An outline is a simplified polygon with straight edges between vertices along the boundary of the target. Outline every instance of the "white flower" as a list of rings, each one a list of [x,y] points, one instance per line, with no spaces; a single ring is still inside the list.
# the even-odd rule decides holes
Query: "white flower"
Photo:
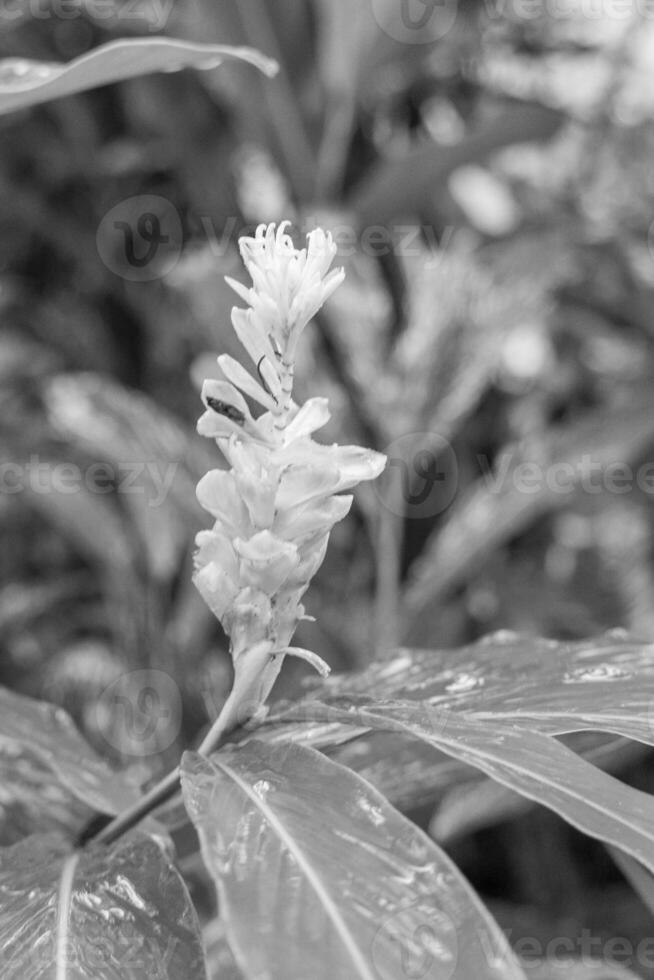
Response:
[[[286,654],[302,657],[324,673],[329,670],[316,654],[289,645],[294,632],[305,612],[301,599],[324,557],[331,528],[348,514],[353,498],[340,493],[381,474],[387,458],[369,449],[316,444],[311,435],[329,420],[327,400],[315,397],[299,408],[292,400],[293,374],[296,344],[303,329],[343,279],[343,270],[329,271],[337,250],[330,235],[320,230],[310,233],[306,249],[296,250],[282,223],[276,232],[274,225],[258,227],[255,237],[240,240],[241,255],[253,282],[250,288],[228,280],[249,308],[232,310],[232,325],[255,366],[256,378],[227,354],[217,358],[226,381],[206,381],[201,395],[206,409],[198,424],[199,433],[215,439],[232,469],[210,471],[196,488],[199,501],[215,520],[214,528],[198,534],[194,582],[230,637],[235,673],[234,687],[221,716],[224,726],[232,726],[256,712],[268,696]],[[244,395],[266,410],[254,418]]]

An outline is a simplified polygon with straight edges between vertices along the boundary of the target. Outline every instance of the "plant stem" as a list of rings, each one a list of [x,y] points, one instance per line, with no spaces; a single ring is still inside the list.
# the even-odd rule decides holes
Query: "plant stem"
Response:
[[[89,838],[84,844],[111,844],[132,829],[158,807],[169,800],[178,792],[180,784],[180,766],[176,767],[164,777],[133,805],[118,815],[100,831]],[[226,737],[234,728],[220,716],[213,725],[201,743],[197,750],[200,755],[207,755],[218,748],[224,741]]]
[[[130,830],[151,813],[154,809],[174,796],[179,787],[180,775],[180,770],[178,766],[169,773],[136,803],[115,818],[99,832],[88,840],[86,844],[111,844]]]

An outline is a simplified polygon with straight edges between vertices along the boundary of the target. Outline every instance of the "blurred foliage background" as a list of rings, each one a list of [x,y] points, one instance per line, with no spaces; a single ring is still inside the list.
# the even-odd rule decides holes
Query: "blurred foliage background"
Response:
[[[387,452],[392,463],[377,487],[359,494],[353,515],[334,532],[331,549],[308,597],[315,623],[304,624],[297,643],[317,650],[337,669],[356,668],[400,643],[454,647],[498,628],[573,639],[621,625],[645,637],[654,634],[653,496],[654,258],[654,20],[609,3],[553,5],[448,0],[440,5],[379,0],[201,0],[77,3],[67,8],[41,0],[0,16],[0,56],[66,61],[116,37],[167,34],[189,40],[254,45],[280,60],[282,72],[272,83],[244,64],[137,79],[1,118],[0,383],[3,489],[0,495],[0,683],[65,705],[99,748],[117,761],[132,761],[121,746],[120,719],[98,719],[98,697],[125,672],[147,667],[167,672],[183,695],[183,727],[176,741],[145,761],[154,769],[166,766],[219,709],[230,685],[230,664],[223,637],[189,581],[194,534],[206,521],[194,499],[194,484],[221,456],[194,433],[201,379],[216,374],[216,353],[239,354],[228,319],[233,297],[222,276],[242,277],[236,238],[261,222],[291,218],[298,233],[322,223],[336,234],[348,279],[305,337],[297,396],[328,394],[334,414],[324,440],[357,441]],[[483,891],[564,917],[582,908],[598,921],[617,907],[637,921],[614,873],[593,844],[581,842],[550,815],[491,831],[493,846],[513,870],[499,885],[483,828],[460,845],[464,868]],[[119,254],[125,238],[103,239],[111,209],[138,232],[145,194],[181,221],[181,246],[165,268],[131,276]],[[648,758],[621,774],[648,789]],[[278,693],[293,691],[302,668],[288,667]],[[85,476],[74,492],[66,482],[64,462]],[[552,871],[534,884],[539,852]],[[524,463],[538,467],[527,488]]]

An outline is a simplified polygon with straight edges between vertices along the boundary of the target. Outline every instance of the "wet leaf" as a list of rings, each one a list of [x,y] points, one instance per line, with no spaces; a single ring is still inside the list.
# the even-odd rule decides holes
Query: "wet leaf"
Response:
[[[508,788],[551,809],[584,833],[614,845],[654,870],[654,796],[631,788],[582,759],[552,736],[515,725],[510,727],[493,720],[482,721],[468,715],[413,702],[367,702],[363,699],[341,699],[314,707],[315,711],[304,705],[305,717],[312,713],[317,721],[347,721],[373,729],[392,730],[408,734],[477,769]]]
[[[107,814],[115,814],[133,804],[140,796],[138,788],[124,776],[112,770],[91,748],[79,733],[69,715],[61,708],[0,688],[0,745],[14,751],[21,747],[33,754],[58,777],[65,786],[80,800],[94,809]]]
[[[430,834],[442,844],[526,813],[532,808],[534,802],[489,779],[476,777],[465,781],[461,780],[443,793],[429,827]],[[605,771],[615,774],[643,761],[649,753],[648,747],[620,738],[593,733],[578,733],[565,739],[567,746],[585,759]]]
[[[186,67],[213,68],[229,57],[250,62],[268,75],[273,75],[276,70],[275,62],[252,49],[210,44],[195,44],[168,38],[158,37],[145,39],[124,39],[106,44],[66,64],[32,61],[20,58],[11,58],[0,61],[0,114],[49,101],[53,99],[154,72],[179,70]]]
[[[71,853],[66,843],[54,835],[32,837],[0,852],[0,943],[3,953],[3,980],[139,980],[149,978],[201,980],[206,977],[201,943],[194,909],[182,879],[155,842],[141,835],[131,835],[111,850],[100,848]]]
[[[536,638],[503,631],[458,650],[400,650],[395,658],[353,675],[334,675],[312,688],[312,698],[360,695],[371,698],[415,701],[439,707],[441,712],[465,712],[482,721],[509,723],[555,735],[584,730],[608,732],[654,745],[654,646],[616,630],[591,640],[564,642]],[[292,714],[297,718],[301,708],[293,707]]]
[[[58,832],[73,840],[93,816],[95,812],[79,800],[37,756],[18,745],[2,742],[0,746],[0,847],[7,847],[33,834]]]
[[[271,745],[254,741],[235,749],[222,751],[209,759],[188,753],[183,760],[182,783],[187,806],[200,837],[204,859],[217,885],[226,932],[241,969],[250,977],[282,977],[286,980],[305,980],[310,962],[312,980],[332,980],[336,977],[394,980],[406,970],[425,969],[437,980],[523,977],[507,949],[502,933],[450,860],[422,832],[391,807],[385,799],[359,777],[312,750],[290,743]]]

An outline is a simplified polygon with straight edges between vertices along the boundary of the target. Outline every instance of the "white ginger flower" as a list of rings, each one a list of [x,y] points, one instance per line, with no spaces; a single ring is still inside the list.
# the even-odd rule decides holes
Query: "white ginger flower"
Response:
[[[330,419],[326,398],[312,398],[299,408],[292,400],[293,374],[296,344],[303,329],[345,277],[342,269],[329,271],[337,250],[330,235],[319,229],[308,235],[307,249],[295,250],[284,222],[275,232],[275,225],[258,227],[255,237],[240,239],[240,252],[253,283],[251,289],[228,279],[249,308],[232,310],[233,327],[255,366],[257,378],[226,354],[217,359],[226,381],[206,380],[201,395],[207,410],[198,422],[198,432],[215,439],[232,469],[209,471],[196,488],[199,502],[216,520],[212,529],[199,532],[194,583],[230,637],[235,674],[234,687],[219,721],[227,729],[260,711],[277,677],[285,655],[299,655],[325,674],[329,668],[315,653],[289,646],[295,629],[306,614],[301,599],[324,558],[331,528],[348,514],[353,497],[342,492],[379,475],[387,462],[384,455],[363,448],[320,445],[311,435]],[[266,411],[254,418],[243,395],[258,403]]]

